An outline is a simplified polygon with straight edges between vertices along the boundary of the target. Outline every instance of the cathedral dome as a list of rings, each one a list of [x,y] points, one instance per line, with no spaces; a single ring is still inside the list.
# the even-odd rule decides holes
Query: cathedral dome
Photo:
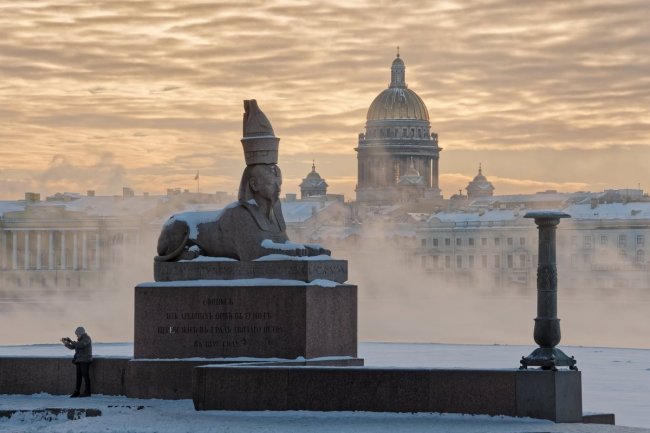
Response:
[[[367,120],[407,119],[418,120],[429,120],[428,110],[420,97],[414,92],[407,87],[405,80],[405,64],[398,54],[391,66],[391,82],[388,88],[381,92],[374,100],[370,106],[367,115]]]

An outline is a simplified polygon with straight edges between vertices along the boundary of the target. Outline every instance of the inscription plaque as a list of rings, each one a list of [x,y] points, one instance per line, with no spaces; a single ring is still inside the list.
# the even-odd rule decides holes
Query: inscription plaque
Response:
[[[135,315],[134,354],[136,358],[221,358],[244,357],[293,359],[299,357],[312,358],[324,356],[356,356],[357,344],[356,338],[357,324],[356,285],[339,285],[332,287],[309,285],[230,286],[226,285],[206,286],[187,281],[180,283],[144,283],[135,287]]]

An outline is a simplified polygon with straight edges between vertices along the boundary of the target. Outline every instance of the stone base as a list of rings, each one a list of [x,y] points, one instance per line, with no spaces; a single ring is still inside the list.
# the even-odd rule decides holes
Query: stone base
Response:
[[[76,378],[76,368],[71,357],[10,357],[4,358],[0,357],[0,394],[36,394],[44,392],[55,395],[70,395],[74,391]],[[125,374],[130,358],[109,358],[95,357],[90,369],[90,375],[93,394],[125,395]]]
[[[292,260],[228,261],[216,258],[212,260],[200,261],[202,260],[174,262],[154,262],[154,280],[158,282],[169,281],[198,280],[231,280],[255,278],[262,276],[266,278],[295,280],[309,282],[320,279],[334,281],[340,283],[346,282],[348,278],[348,262],[344,260],[315,260],[307,258]]]
[[[500,415],[539,418],[557,422],[578,423],[582,421],[581,375],[579,371],[465,370],[361,368],[351,367],[346,368],[243,366],[210,366],[194,368],[193,373],[193,401],[197,410],[279,410],[414,412],[432,412]]]
[[[192,398],[192,370],[198,366],[217,364],[246,364],[241,359],[233,360],[224,359],[198,360],[133,360],[129,358],[112,358],[95,357],[90,369],[90,375],[93,394],[112,395],[122,395],[132,398],[186,399]],[[14,357],[4,358],[0,357],[0,394],[33,394],[46,393],[54,395],[69,395],[74,391],[76,372],[75,367],[71,362],[71,357]],[[285,365],[318,366],[363,366],[363,360],[358,358],[340,357],[301,360],[280,360],[274,361],[259,359],[250,361],[249,365]]]
[[[127,397],[134,398],[187,399],[192,398],[192,373],[193,369],[200,366],[215,365],[274,365],[281,366],[285,365],[302,366],[337,366],[341,367],[356,366],[363,366],[363,359],[342,357],[333,357],[305,360],[282,360],[266,361],[261,359],[248,361],[223,359],[218,360],[131,360],[128,364],[126,374],[126,385],[125,393]]]
[[[558,367],[568,367],[572,370],[576,370],[578,369],[576,365],[577,362],[573,356],[570,357],[558,348],[546,348],[538,347],[527,357],[523,357],[520,361],[522,369],[537,366],[545,370],[557,370]]]
[[[357,358],[357,286],[339,284],[327,287],[299,282],[264,280],[264,285],[234,285],[233,281],[206,280],[150,283],[139,284],[135,290],[134,358],[231,358],[242,357],[291,359],[342,356]],[[255,284],[248,279],[239,284]]]
[[[611,425],[615,425],[615,414],[611,413],[592,413],[583,415],[582,424],[598,424]]]

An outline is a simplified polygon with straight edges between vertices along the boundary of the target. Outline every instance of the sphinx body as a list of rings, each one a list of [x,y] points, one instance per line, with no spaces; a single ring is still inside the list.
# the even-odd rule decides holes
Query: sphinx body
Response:
[[[286,227],[279,198],[282,181],[281,169],[277,166],[278,144],[279,140],[274,134],[269,121],[259,109],[255,100],[245,101],[243,146],[247,165],[243,172],[240,184],[238,201],[217,212],[198,212],[173,215],[163,227],[158,243],[156,261],[190,260],[198,256],[225,257],[245,261],[253,260],[266,255],[276,253],[295,256],[330,254],[330,252],[317,245],[290,243],[286,231]]]

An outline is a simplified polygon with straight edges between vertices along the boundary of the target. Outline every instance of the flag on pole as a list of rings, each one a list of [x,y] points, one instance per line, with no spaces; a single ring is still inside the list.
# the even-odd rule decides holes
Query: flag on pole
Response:
[[[195,176],[194,180],[199,180],[199,172],[198,170]]]

